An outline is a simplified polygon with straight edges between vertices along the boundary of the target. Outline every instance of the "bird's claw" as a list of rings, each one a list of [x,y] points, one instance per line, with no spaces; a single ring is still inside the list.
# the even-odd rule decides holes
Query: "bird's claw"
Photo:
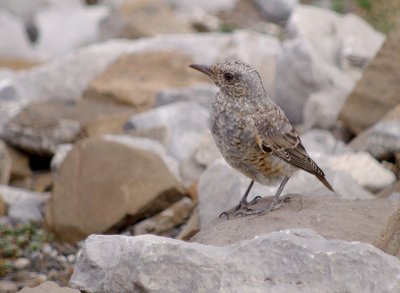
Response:
[[[245,201],[240,201],[239,204],[232,209],[227,211],[222,212],[219,216],[219,218],[223,218],[221,217],[226,216],[227,220],[229,220],[230,216],[237,217],[241,215],[242,215],[243,217],[244,213],[252,211],[253,210],[247,207],[255,204],[263,197],[259,196],[257,196],[249,202]]]

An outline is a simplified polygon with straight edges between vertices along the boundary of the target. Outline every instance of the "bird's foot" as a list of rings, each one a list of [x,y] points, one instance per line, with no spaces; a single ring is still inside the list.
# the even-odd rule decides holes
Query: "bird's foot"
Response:
[[[285,196],[283,197],[272,201],[268,207],[264,209],[248,209],[244,211],[240,211],[235,214],[235,218],[237,216],[243,216],[241,217],[250,216],[255,216],[253,215],[260,216],[265,215],[269,213],[274,210],[276,210],[282,207],[284,202],[290,202],[291,199],[290,196]]]
[[[261,198],[260,196],[256,196],[255,198],[250,201],[240,201],[238,205],[231,209],[226,211],[222,212],[219,217],[220,218],[224,216],[228,219],[232,216],[235,217],[242,214],[244,212],[248,212],[253,210],[247,207],[256,204]]]

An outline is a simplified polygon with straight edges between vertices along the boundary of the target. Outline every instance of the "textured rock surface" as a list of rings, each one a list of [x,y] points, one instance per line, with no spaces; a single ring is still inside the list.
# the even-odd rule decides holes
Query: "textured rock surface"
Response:
[[[11,157],[4,142],[0,140],[0,184],[8,184],[11,175],[12,167],[12,162]]]
[[[338,292],[394,292],[400,289],[400,282],[398,278],[400,271],[400,261],[396,258],[385,254],[370,245],[333,240],[327,240],[312,231],[305,229],[301,230],[288,230],[264,235],[226,247],[209,246],[148,235],[134,237],[93,235],[86,240],[80,257],[71,280],[73,286],[87,291],[100,293],[129,292]]]
[[[256,5],[260,10],[261,14],[269,21],[280,24],[285,24],[287,20],[296,6],[298,2],[297,0],[255,0]]]
[[[56,283],[47,281],[38,286],[34,288],[24,288],[21,290],[17,292],[20,293],[79,293],[80,291],[76,289],[73,289],[65,287],[59,287]]]
[[[264,216],[248,217],[243,218],[239,216],[230,220],[224,218],[216,218],[194,236],[193,241],[205,244],[220,245],[226,245],[246,239],[250,239],[261,234],[291,228],[308,228],[313,230],[328,239],[337,239],[349,241],[357,241],[369,243],[392,255],[400,256],[400,244],[398,240],[400,217],[400,203],[384,199],[362,200],[356,201],[332,197],[306,196],[293,195],[290,202],[286,202],[278,209]],[[273,197],[269,197],[262,200],[252,207],[257,208],[267,207]]]
[[[140,138],[108,137],[103,139],[95,138],[82,141],[75,146],[73,150],[69,152],[57,176],[54,191],[46,212],[46,219],[54,231],[65,240],[72,241],[80,240],[90,234],[104,232],[124,219],[128,215],[133,219],[139,219],[159,212],[183,196],[180,185],[173,172],[169,167],[171,159],[166,156],[163,147],[155,142]]]
[[[88,88],[84,94],[84,98],[88,98],[104,100],[133,106],[139,108],[148,108],[154,105],[155,97],[156,92],[165,88],[187,86],[200,81],[205,81],[204,77],[191,70],[187,65],[195,62],[186,55],[174,52],[157,51],[138,54],[127,55],[119,58],[89,84]]]
[[[397,105],[391,110],[378,122],[366,130],[362,132],[351,141],[349,145],[354,149],[367,151],[377,158],[384,159],[395,156],[395,154],[400,152],[400,105]]]
[[[23,110],[6,124],[2,135],[6,141],[15,146],[28,152],[45,155],[53,155],[59,145],[74,142],[83,137],[98,135],[104,133],[121,132],[122,126],[126,119],[136,111],[131,108],[95,101],[85,101],[87,100],[73,101],[51,101],[31,104]]]
[[[400,102],[400,98],[399,94],[400,88],[400,71],[397,69],[400,68],[400,29],[397,29],[388,36],[385,42],[373,61],[369,65],[362,77],[346,101],[342,109],[339,117],[346,127],[355,133],[359,133],[372,125],[382,118],[387,112]]]
[[[227,165],[223,159],[219,159],[209,166],[199,179],[198,190],[200,223],[202,228],[222,212],[232,208],[238,204],[241,198],[250,182],[249,178]],[[349,174],[339,170],[332,170],[330,164],[325,155],[319,155],[317,152],[313,157],[324,171],[329,181],[335,189],[336,194],[329,190],[314,176],[303,171],[299,171],[291,177],[284,189],[282,194],[300,194],[326,196],[336,196],[348,199],[369,199],[374,198],[372,194],[361,187]],[[250,192],[249,199],[259,196],[265,197],[274,195],[279,186],[266,186],[256,183]]]
[[[4,185],[0,185],[0,196],[5,204],[7,204],[8,208],[8,216],[13,219],[17,221],[26,222],[31,221],[35,221],[39,222],[43,220],[42,212],[42,206],[48,201],[50,197],[49,193],[44,193],[34,192],[19,188],[12,187]]]

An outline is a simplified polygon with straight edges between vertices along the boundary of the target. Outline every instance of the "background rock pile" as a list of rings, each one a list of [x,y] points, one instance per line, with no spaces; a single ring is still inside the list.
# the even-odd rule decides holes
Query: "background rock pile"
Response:
[[[0,3],[0,269],[0,292],[50,292],[293,292],[400,292],[400,243],[398,238],[400,223],[400,29],[393,14],[400,13],[397,1],[388,1],[389,11],[382,10],[378,1],[369,8],[355,5],[357,1],[235,0],[212,1],[169,0],[105,0],[101,1],[5,0]],[[250,180],[228,166],[219,154],[208,129],[210,99],[218,90],[205,77],[187,67],[192,63],[214,63],[228,58],[239,58],[255,67],[260,73],[268,93],[284,110],[301,135],[305,147],[326,174],[337,193],[330,192],[313,176],[300,171],[288,183],[284,193],[291,194],[291,200],[269,215],[254,218],[216,219],[220,212],[235,206]],[[278,186],[261,186],[256,183],[251,195],[272,196]],[[372,16],[385,12],[386,24]],[[257,204],[266,206],[267,198]],[[380,32],[359,15],[370,21]]]

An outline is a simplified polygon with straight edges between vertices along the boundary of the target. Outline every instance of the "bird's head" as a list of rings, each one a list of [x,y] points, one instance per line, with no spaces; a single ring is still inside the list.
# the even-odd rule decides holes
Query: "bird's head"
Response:
[[[239,60],[231,60],[220,63],[217,63],[213,65],[207,65],[193,64],[188,66],[209,76],[220,89],[223,92],[235,98],[249,97],[252,94],[261,93],[261,94],[265,93],[260,77],[257,71],[249,65]]]

